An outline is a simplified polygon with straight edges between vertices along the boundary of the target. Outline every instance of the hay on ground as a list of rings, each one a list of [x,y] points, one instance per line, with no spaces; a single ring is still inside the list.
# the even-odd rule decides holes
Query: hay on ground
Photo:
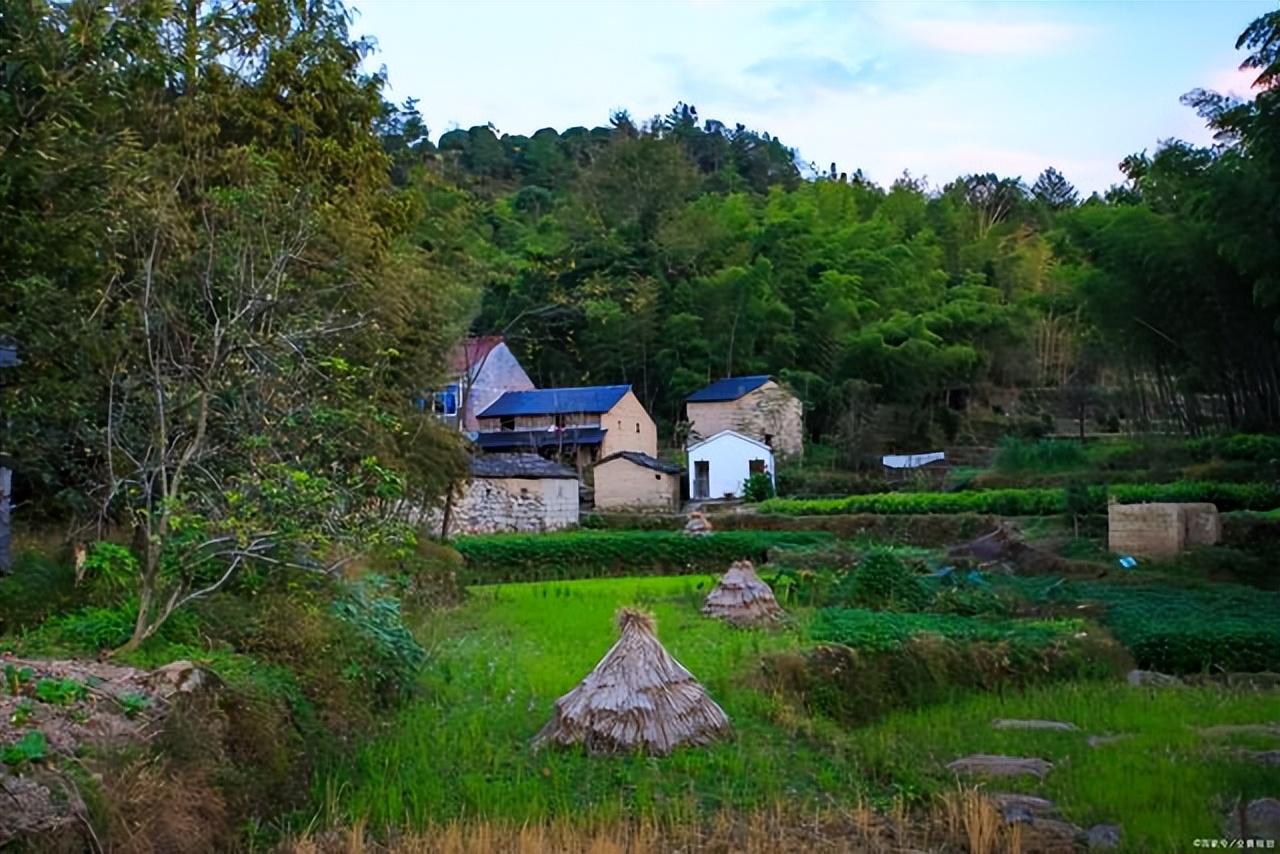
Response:
[[[626,607],[618,612],[617,620],[621,636],[591,672],[574,689],[556,701],[553,717],[534,739],[535,748],[550,743],[561,745],[583,744],[592,753],[612,753],[641,751],[657,755],[669,754],[677,746],[705,746],[727,735],[731,727],[726,715],[688,671],[667,652],[655,635],[652,616]]]
[[[702,613],[707,616],[717,618],[738,626],[760,626],[777,622],[785,616],[770,587],[759,578],[751,561],[741,560],[733,563],[708,596],[702,608]]]

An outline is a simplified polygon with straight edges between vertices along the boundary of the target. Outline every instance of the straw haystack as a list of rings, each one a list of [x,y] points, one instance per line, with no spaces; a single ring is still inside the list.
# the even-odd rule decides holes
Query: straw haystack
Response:
[[[730,725],[726,715],[688,671],[669,654],[655,636],[652,616],[626,607],[618,612],[617,620],[621,637],[587,676],[574,689],[557,700],[553,718],[534,739],[534,747],[549,743],[564,745],[583,743],[593,754],[640,751],[663,756],[680,745],[704,746],[728,734]]]
[[[738,626],[759,626],[777,622],[785,616],[770,587],[759,578],[750,560],[741,560],[733,563],[708,596],[701,611],[704,615],[720,619]]]

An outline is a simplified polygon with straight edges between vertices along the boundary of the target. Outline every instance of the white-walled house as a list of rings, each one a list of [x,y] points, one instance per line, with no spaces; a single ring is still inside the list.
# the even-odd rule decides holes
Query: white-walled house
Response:
[[[773,481],[775,473],[774,455],[769,446],[760,441],[732,430],[723,430],[686,448],[691,500],[741,497],[746,479],[753,473],[766,473]]]

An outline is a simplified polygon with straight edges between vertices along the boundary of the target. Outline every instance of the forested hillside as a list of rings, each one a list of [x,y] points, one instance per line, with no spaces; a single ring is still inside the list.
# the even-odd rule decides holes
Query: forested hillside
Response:
[[[505,335],[539,385],[631,382],[658,421],[665,444],[679,444],[682,396],[713,378],[767,372],[788,381],[807,404],[807,431],[858,464],[870,425],[890,421],[895,445],[991,439],[990,430],[1047,430],[1052,410],[1077,414],[1080,430],[1273,428],[1280,424],[1280,241],[1280,96],[1275,88],[1277,13],[1258,19],[1240,39],[1261,87],[1249,103],[1198,90],[1185,98],[1218,133],[1210,149],[1170,140],[1150,154],[1117,152],[1127,181],[1086,200],[1049,164],[1040,176],[967,175],[872,184],[860,172],[804,168],[792,147],[767,133],[704,118],[689,104],[641,122],[620,111],[605,126],[501,135],[489,126],[431,134],[411,101],[397,108],[383,100],[383,78],[360,70],[371,44],[351,38],[342,7],[326,3],[300,17],[285,4],[182,9],[15,3],[6,16],[0,216],[0,334],[21,344],[24,364],[3,385],[8,449],[24,458],[19,485],[64,511],[91,518],[145,484],[139,507],[180,492],[186,476],[228,478],[211,460],[243,461],[246,437],[325,436],[255,466],[339,461],[353,490],[368,484],[360,461],[372,456],[434,492],[460,456],[444,435],[410,416],[409,399],[439,380],[444,352],[465,332]],[[241,485],[258,495],[265,469],[256,468]],[[177,488],[156,476],[179,468]]]
[[[466,254],[468,280],[480,290],[474,332],[506,334],[540,385],[631,381],[675,441],[683,396],[713,378],[742,373],[774,373],[790,381],[807,403],[812,438],[852,433],[876,403],[901,404],[910,415],[901,438],[954,439],[964,412],[990,411],[1018,388],[1058,388],[1058,402],[1086,411],[1090,430],[1158,426],[1196,431],[1215,426],[1266,428],[1280,419],[1274,214],[1278,203],[1276,94],[1265,92],[1248,104],[1197,91],[1183,99],[1218,131],[1219,145],[1202,149],[1174,140],[1122,160],[1126,182],[1085,200],[1051,164],[1039,176],[962,175],[942,183],[903,176],[884,187],[835,166],[816,175],[777,137],[702,117],[688,104],[641,123],[619,112],[607,126],[498,135],[491,126],[448,131],[433,142],[411,102],[386,114],[380,129],[397,183],[427,196],[428,246]],[[1273,15],[1245,35],[1266,86],[1275,48],[1262,29],[1277,24]]]

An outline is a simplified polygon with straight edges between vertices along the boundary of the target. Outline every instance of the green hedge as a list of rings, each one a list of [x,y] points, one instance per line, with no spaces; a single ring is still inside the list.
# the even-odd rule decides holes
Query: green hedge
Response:
[[[831,541],[830,533],[797,531],[734,531],[694,537],[678,532],[656,531],[580,531],[548,534],[505,534],[458,538],[453,545],[464,557],[463,580],[469,584],[569,579],[605,576],[722,572],[736,559],[765,560],[769,549],[781,545],[808,545]]]
[[[898,514],[981,513],[1011,516],[1055,515],[1066,512],[1065,489],[997,489],[946,493],[928,492],[857,495],[836,499],[795,499],[777,498],[761,503],[761,512],[791,515],[834,515],[864,513]],[[1174,482],[1166,484],[1124,484],[1089,488],[1090,508],[1092,512],[1105,512],[1108,495],[1123,503],[1162,502],[1213,502],[1221,510],[1268,510],[1280,506],[1280,486],[1260,483]]]

